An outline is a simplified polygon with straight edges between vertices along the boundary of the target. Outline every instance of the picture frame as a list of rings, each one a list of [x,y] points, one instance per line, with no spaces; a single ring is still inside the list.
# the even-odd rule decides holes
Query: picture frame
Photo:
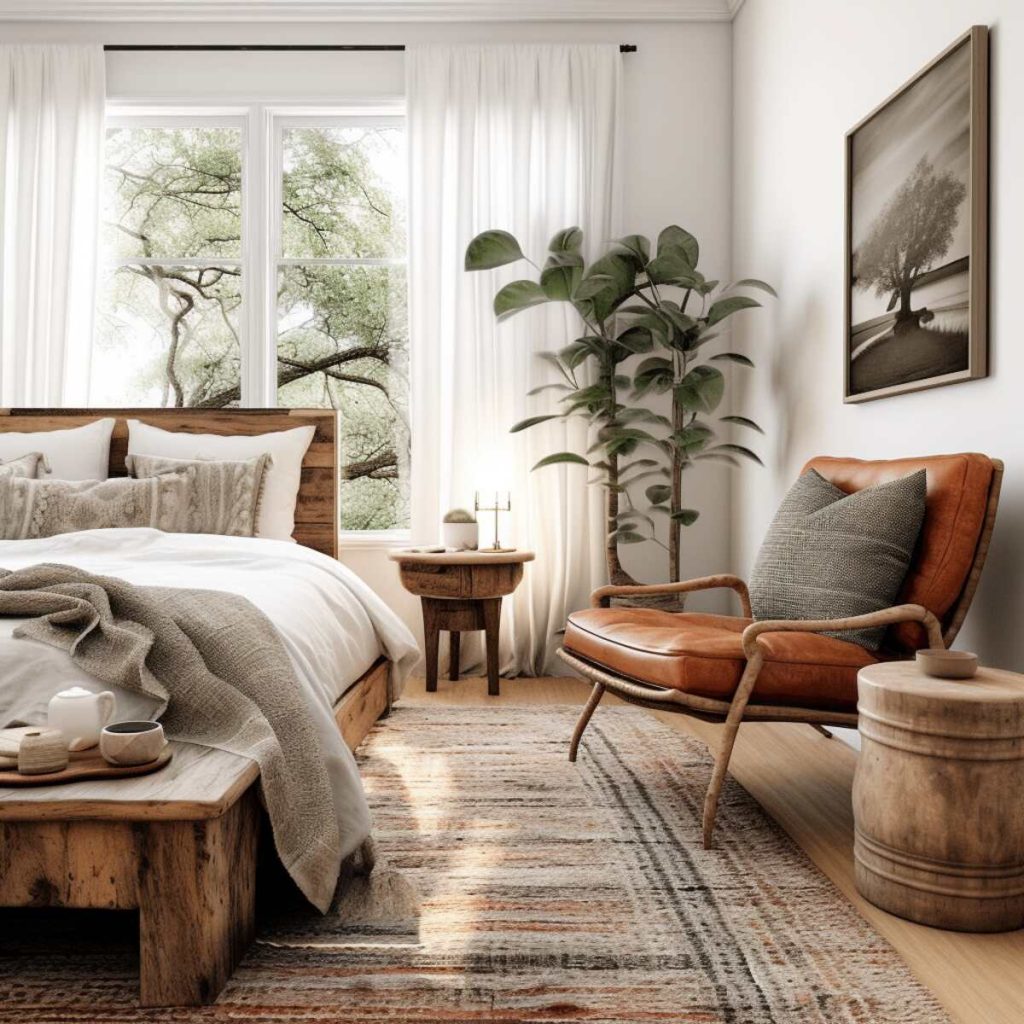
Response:
[[[984,377],[988,374],[988,180],[989,166],[988,81],[988,27],[974,25],[845,134],[844,403],[857,403]]]

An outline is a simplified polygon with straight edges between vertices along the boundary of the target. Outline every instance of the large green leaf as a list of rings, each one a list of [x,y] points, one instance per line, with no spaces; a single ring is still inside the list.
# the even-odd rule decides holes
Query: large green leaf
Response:
[[[554,253],[547,260],[540,276],[540,285],[548,299],[556,301],[569,301],[582,277],[583,260],[579,253]]]
[[[546,466],[563,463],[589,465],[588,461],[581,456],[574,453],[566,452],[560,452],[545,457],[540,460],[532,467],[534,470]]]
[[[644,326],[637,325],[628,328],[617,336],[616,343],[629,353],[634,354],[649,352],[653,348],[654,342],[650,329]]]
[[[752,287],[763,291],[776,298],[778,297],[776,290],[769,284],[759,279],[745,278],[734,283],[730,288],[743,287]]]
[[[508,232],[499,230],[489,230],[479,234],[468,244],[465,255],[465,270],[470,271],[484,270],[502,266],[523,258],[523,254],[517,239]]]
[[[573,226],[557,232],[552,238],[549,244],[549,251],[554,253],[559,252],[578,252],[582,246],[583,238],[583,232],[579,227]]]
[[[632,234],[616,240],[614,244],[618,247],[632,254],[645,264],[650,258],[650,243],[649,239],[642,235],[636,234]]]
[[[659,304],[659,313],[671,322],[672,326],[681,332],[685,332],[697,326],[697,321],[692,317],[682,312],[678,305],[670,301],[664,301]]]
[[[496,295],[494,301],[494,311],[499,321],[506,319],[515,313],[527,308],[546,302],[548,298],[543,289],[535,282],[527,280],[518,280],[505,285]]]
[[[691,233],[676,225],[671,225],[662,230],[658,236],[657,249],[659,257],[664,252],[670,249],[679,249],[684,253],[691,268],[695,268],[699,260],[699,245],[697,240]]]
[[[717,368],[703,365],[692,368],[673,391],[675,401],[685,410],[691,412],[712,412],[720,403],[723,396],[725,383],[724,376]]]
[[[646,468],[653,467],[658,465],[658,461],[650,458],[640,458],[632,460],[626,464],[619,464],[619,471],[621,475],[636,468]]]
[[[671,519],[679,522],[684,526],[689,526],[696,522],[699,517],[699,511],[692,509],[680,509],[671,513]]]
[[[706,446],[713,436],[713,432],[708,427],[691,425],[673,433],[670,438],[673,446],[688,455],[692,455],[700,451]]]
[[[633,530],[621,528],[612,533],[609,539],[613,539],[619,543],[640,543],[649,539]]]
[[[707,324],[710,326],[717,323],[736,312],[747,308],[758,307],[762,304],[756,300],[746,296],[732,296],[719,300],[710,307],[707,317]]]
[[[757,463],[763,466],[764,464],[760,457],[750,449],[744,446],[730,443],[725,443],[717,445],[706,454],[724,454],[741,456]]]
[[[599,432],[599,438],[604,441],[608,440],[625,439],[653,441],[657,439],[647,431],[633,427],[626,427],[615,424],[611,424],[602,428]]]
[[[648,500],[654,505],[660,504],[668,500],[671,497],[672,489],[670,485],[662,484],[654,484],[645,489],[645,493]]]
[[[590,300],[593,316],[598,322],[602,322],[623,302],[633,294],[636,272],[634,262],[627,254],[611,252],[596,261],[584,272],[584,281],[598,275],[611,277],[612,281]]]
[[[510,433],[520,432],[538,424],[554,419],[561,418],[562,414],[547,414],[530,417],[518,422],[510,428]]]
[[[574,301],[580,301],[592,299],[606,289],[615,287],[615,278],[610,275],[602,274],[585,277],[577,286],[572,296]]]
[[[643,360],[638,367],[634,376],[634,397],[640,397],[651,390],[662,393],[671,387],[674,377],[674,371],[671,361],[663,357],[656,356]]]
[[[711,360],[716,361],[729,361],[749,367],[755,367],[753,361],[746,356],[735,352],[724,352],[712,355]]]
[[[647,264],[646,269],[649,279],[656,284],[674,284],[684,287],[695,287],[701,282],[683,250],[678,248],[670,248],[664,251],[659,251],[659,255]]]
[[[746,417],[738,415],[729,415],[720,417],[721,421],[744,426],[754,430],[759,433],[763,434],[766,432],[754,421]]]
[[[548,390],[557,390],[565,392],[572,390],[567,384],[559,383],[549,383],[532,388],[527,392],[527,396],[534,396]]]

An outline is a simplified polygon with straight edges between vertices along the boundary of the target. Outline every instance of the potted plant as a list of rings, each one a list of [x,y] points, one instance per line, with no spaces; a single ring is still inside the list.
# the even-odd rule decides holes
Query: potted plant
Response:
[[[478,546],[478,522],[472,513],[464,509],[453,509],[444,515],[442,525],[442,540],[445,547],[459,551],[464,550],[476,550]]]
[[[653,255],[650,241],[642,235],[629,235],[611,244],[610,250],[587,267],[581,253],[583,233],[576,227],[561,230],[552,239],[542,268],[526,258],[513,235],[499,230],[485,231],[470,241],[465,258],[465,269],[478,272],[526,259],[538,272],[538,280],[520,279],[505,285],[495,294],[494,311],[499,320],[544,302],[570,302],[581,319],[581,335],[557,352],[542,355],[558,371],[557,379],[530,392],[560,392],[560,410],[527,418],[511,428],[514,433],[560,417],[585,416],[590,423],[591,443],[585,452],[556,452],[540,460],[533,469],[555,464],[579,464],[597,471],[591,482],[606,487],[606,544],[608,575],[612,583],[634,582],[621,566],[617,545],[653,541],[667,548],[670,580],[679,579],[681,528],[694,524],[699,514],[684,497],[683,474],[693,464],[712,459],[736,464],[741,457],[761,462],[748,446],[720,440],[708,416],[717,410],[724,396],[725,378],[718,366],[724,362],[753,367],[750,358],[729,350],[706,356],[704,346],[717,338],[716,326],[738,311],[761,305],[740,290],[755,289],[776,294],[768,284],[749,277],[721,290],[698,270],[699,246],[695,236],[674,224],[660,232]],[[641,403],[648,394],[671,392],[670,415],[658,414]],[[724,415],[717,422],[762,433],[760,426],[746,416]],[[646,480],[647,508],[637,508],[629,488]],[[668,545],[657,537],[655,516],[667,518]],[[646,355],[632,374],[624,372],[624,362],[637,355]]]

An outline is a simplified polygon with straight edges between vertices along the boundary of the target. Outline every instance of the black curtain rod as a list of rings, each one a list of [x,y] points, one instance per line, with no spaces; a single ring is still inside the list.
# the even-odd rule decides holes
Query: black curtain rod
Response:
[[[305,52],[328,51],[368,52],[400,52],[406,49],[405,44],[366,44],[332,45],[222,44],[106,44],[103,50],[116,52],[133,51],[151,51],[250,52]],[[621,44],[618,49],[623,53],[632,53],[637,51],[637,46],[633,44]]]

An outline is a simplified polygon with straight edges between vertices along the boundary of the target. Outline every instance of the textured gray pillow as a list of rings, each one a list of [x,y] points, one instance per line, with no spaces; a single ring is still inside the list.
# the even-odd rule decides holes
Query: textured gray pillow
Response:
[[[812,469],[800,477],[784,498],[759,552],[750,581],[751,605],[755,619],[829,619],[855,616],[893,605],[907,572],[925,515],[926,475],[924,470],[847,495]],[[875,651],[883,640],[885,626],[854,631],[827,633]]]
[[[44,454],[37,452],[33,452],[20,457],[0,462],[0,477],[22,477],[35,479],[40,476],[40,469],[45,473],[50,473],[50,466]]]
[[[90,529],[125,527],[151,527],[168,532],[186,532],[191,490],[190,474],[184,473],[141,480],[114,478],[102,481],[52,481],[10,476],[0,478],[0,539],[31,539]]]
[[[203,460],[185,460],[140,454],[129,454],[126,461],[131,476],[141,479],[188,471],[193,479],[188,532],[229,536],[254,536],[265,472],[271,460],[267,454],[241,461]]]

